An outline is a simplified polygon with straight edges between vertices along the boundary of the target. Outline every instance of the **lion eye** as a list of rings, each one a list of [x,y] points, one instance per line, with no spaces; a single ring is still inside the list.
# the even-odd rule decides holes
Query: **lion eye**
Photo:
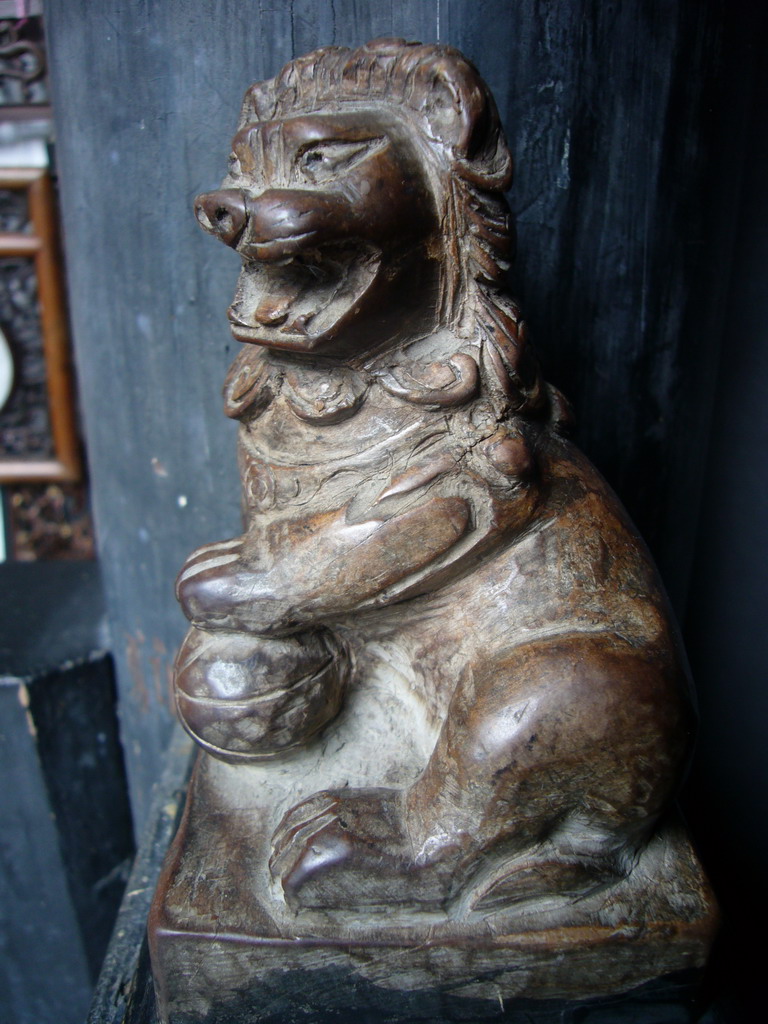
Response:
[[[324,181],[335,175],[352,167],[381,147],[384,141],[380,138],[354,142],[329,141],[314,144],[299,155],[298,165],[302,173],[312,182]]]
[[[310,150],[302,157],[302,167],[306,170],[310,170],[317,167],[319,165],[328,164],[329,162],[327,155],[318,150]]]

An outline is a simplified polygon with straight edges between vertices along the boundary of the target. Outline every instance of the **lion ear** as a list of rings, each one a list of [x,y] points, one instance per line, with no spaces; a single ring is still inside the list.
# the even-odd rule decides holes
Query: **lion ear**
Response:
[[[420,111],[428,127],[429,134],[449,151],[463,177],[488,190],[504,190],[510,186],[512,174],[512,158],[504,138],[494,101],[472,66],[462,60],[458,67],[453,50],[449,50],[416,70],[418,86],[411,97],[420,99]]]
[[[274,116],[276,103],[274,80],[255,82],[245,93],[238,123],[238,130],[256,122],[269,120]]]
[[[487,105],[482,90],[472,84],[458,83],[438,66],[434,71],[434,76],[425,94],[424,113],[432,135],[460,158],[472,158],[478,140],[484,136],[487,128]]]

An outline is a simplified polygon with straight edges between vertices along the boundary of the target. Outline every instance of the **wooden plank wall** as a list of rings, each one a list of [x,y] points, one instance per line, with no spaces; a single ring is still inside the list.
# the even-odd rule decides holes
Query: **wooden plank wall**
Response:
[[[122,724],[135,813],[141,823],[171,723],[169,680],[173,653],[185,627],[172,595],[172,580],[193,546],[236,533],[238,521],[233,427],[220,412],[219,387],[235,349],[224,320],[238,261],[197,231],[190,209],[193,196],[221,179],[242,92],[252,80],[273,75],[292,56],[326,43],[352,44],[389,34],[455,44],[477,64],[496,95],[519,168],[510,198],[518,220],[520,256],[514,277],[550,378],[571,397],[580,416],[580,442],[618,490],[649,540],[679,607],[686,590],[721,310],[718,279],[706,257],[712,220],[704,215],[712,145],[707,117],[717,86],[719,0],[577,0],[555,4],[544,0],[291,0],[133,0],[51,0],[46,4],[71,310],[96,518],[120,684]],[[718,240],[727,249],[727,224]]]

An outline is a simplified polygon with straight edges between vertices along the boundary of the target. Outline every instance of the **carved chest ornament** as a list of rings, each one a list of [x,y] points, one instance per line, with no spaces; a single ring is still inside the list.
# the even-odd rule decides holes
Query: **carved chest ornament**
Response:
[[[168,857],[149,927],[160,1008],[165,1020],[268,1020],[264,996],[289,969],[320,1021],[325,971],[338,971],[369,1009],[402,993],[452,992],[458,1007],[525,996],[572,997],[619,991],[704,960],[713,929],[714,903],[683,831],[669,809],[690,750],[693,718],[685,663],[656,572],[614,494],[567,438],[568,403],[541,378],[518,306],[503,290],[514,238],[504,194],[512,163],[491,95],[473,67],[452,48],[389,39],[353,50],[329,47],[290,62],[277,77],[247,90],[224,184],[194,203],[199,225],[243,257],[229,318],[232,335],[244,344],[225,382],[225,411],[238,420],[244,532],[193,552],[180,573],[176,590],[191,627],[177,659],[175,686],[180,719],[201,747],[181,828]]]

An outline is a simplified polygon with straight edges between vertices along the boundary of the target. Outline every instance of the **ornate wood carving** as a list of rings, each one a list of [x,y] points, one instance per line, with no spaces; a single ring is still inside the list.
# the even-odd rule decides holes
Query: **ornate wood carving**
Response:
[[[568,403],[541,377],[518,305],[504,292],[513,234],[503,193],[511,179],[511,159],[490,94],[472,66],[449,48],[382,40],[356,50],[318,49],[247,92],[222,189],[199,196],[194,209],[202,228],[242,255],[242,270],[228,315],[233,336],[244,344],[225,384],[225,412],[238,420],[244,532],[193,552],[180,573],[176,591],[191,627],[177,660],[176,691],[181,721],[203,748],[182,826],[155,902],[150,933],[162,1012],[205,1015],[204,1007],[255,991],[286,965],[308,974],[329,965],[386,988],[424,989],[452,984],[463,997],[583,994],[618,990],[703,959],[711,932],[714,907],[694,855],[668,811],[690,750],[693,720],[685,663],[662,589],[646,550],[608,486],[568,439]],[[410,954],[398,966],[382,967],[381,947]]]
[[[0,169],[0,325],[9,355],[5,401],[0,404],[0,482],[75,481],[81,477],[81,456],[77,434],[69,344],[51,178],[43,168]]]

